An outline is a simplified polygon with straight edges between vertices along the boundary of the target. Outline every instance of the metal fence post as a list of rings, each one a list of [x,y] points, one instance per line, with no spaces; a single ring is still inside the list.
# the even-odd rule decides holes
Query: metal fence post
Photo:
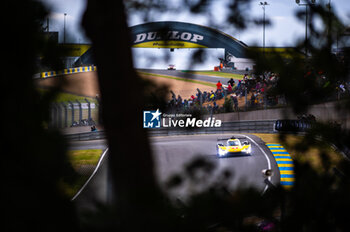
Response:
[[[62,114],[60,104],[56,103],[54,103],[55,109],[56,107],[57,117],[57,128],[61,128],[62,126]]]
[[[95,104],[95,107],[99,107],[98,108],[98,122],[99,124],[103,124],[102,115],[102,102],[99,96],[97,94],[96,97],[97,103],[98,105],[96,106]]]
[[[67,118],[68,120],[68,112],[67,105],[66,104],[62,102],[61,105],[63,106],[64,110],[64,126],[63,124],[64,127],[68,127]]]
[[[86,103],[87,101],[88,106],[88,119],[89,121],[92,120],[91,115],[91,105],[90,101],[88,101],[89,100],[85,98]]]
[[[52,103],[50,107],[51,115],[50,126],[54,128],[59,128],[60,126],[60,121],[61,123],[60,118],[61,120],[60,115],[60,108],[56,103]]]
[[[245,111],[247,111],[248,104],[247,93],[247,87],[245,87]]]
[[[203,102],[202,95],[203,95],[199,88],[197,88],[198,93],[198,97],[199,101],[201,107]]]
[[[74,104],[70,101],[68,101],[71,107],[72,114],[71,112],[72,117],[72,121],[71,126],[74,125],[74,121],[75,123],[74,118]]]
[[[77,100],[75,101],[77,102],[79,109],[79,122],[78,122],[79,124],[82,120],[82,104]]]
[[[54,127],[56,119],[56,110],[53,104],[51,104],[50,107],[50,114],[49,127],[52,128]]]

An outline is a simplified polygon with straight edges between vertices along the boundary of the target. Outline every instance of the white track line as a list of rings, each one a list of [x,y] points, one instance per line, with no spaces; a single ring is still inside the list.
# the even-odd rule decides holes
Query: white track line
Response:
[[[272,170],[271,169],[271,164],[270,160],[268,156],[262,148],[252,139],[248,136],[247,135],[239,134],[247,138],[253,142],[260,150],[264,155],[267,161],[268,167],[268,169]],[[266,185],[264,189],[262,194],[264,194],[268,188],[268,185]],[[271,176],[268,176],[268,179],[271,183]]]
[[[94,176],[99,168],[109,148],[106,148],[106,149],[101,156],[95,169],[91,176],[89,178],[76,194],[74,196],[71,200],[72,201],[74,201],[80,194],[91,180]]]

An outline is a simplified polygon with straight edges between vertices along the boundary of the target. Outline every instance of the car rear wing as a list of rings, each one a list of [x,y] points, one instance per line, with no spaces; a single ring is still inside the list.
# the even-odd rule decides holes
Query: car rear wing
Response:
[[[228,138],[217,138],[217,141],[227,140],[232,139],[239,139],[233,136],[232,136]]]

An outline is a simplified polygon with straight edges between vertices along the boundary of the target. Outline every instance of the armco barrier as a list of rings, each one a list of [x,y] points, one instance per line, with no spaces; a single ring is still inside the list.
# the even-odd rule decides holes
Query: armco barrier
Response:
[[[275,127],[276,121],[274,120],[261,120],[259,121],[247,121],[227,122],[223,122],[221,128],[197,128],[193,129],[185,128],[168,128],[164,127],[156,129],[148,129],[148,134],[151,136],[161,136],[182,135],[205,134],[210,134],[233,133],[276,133]],[[65,135],[66,139],[73,141],[81,141],[92,140],[105,139],[105,133],[102,131],[96,131],[94,132],[90,132],[74,134]],[[340,152],[344,154],[344,156],[350,159],[350,148],[346,145],[339,144],[335,145],[333,144],[334,148]]]
[[[85,66],[83,67],[78,67],[65,69],[57,72],[56,71],[52,71],[44,72],[40,73],[40,78],[54,77],[55,76],[59,75],[70,74],[84,72],[96,71],[97,70],[96,66]]]
[[[154,129],[148,129],[148,134],[151,136],[161,136],[182,135],[205,134],[210,134],[233,133],[274,133],[274,126],[275,120],[265,120],[261,121],[247,121],[227,122],[223,122],[221,127],[195,128],[173,128],[165,127]],[[101,139],[105,139],[105,135],[103,131],[99,131],[95,132],[90,132],[75,134],[71,134],[64,136],[69,140],[73,141],[96,140]]]
[[[93,132],[89,132],[73,134],[69,134],[65,135],[65,138],[71,141],[79,141],[94,140],[105,139],[105,133],[102,131],[97,131]]]

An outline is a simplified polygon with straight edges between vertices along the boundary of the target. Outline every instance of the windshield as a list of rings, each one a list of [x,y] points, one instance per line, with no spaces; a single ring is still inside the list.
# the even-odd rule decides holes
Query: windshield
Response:
[[[239,146],[240,144],[241,143],[237,140],[230,140],[232,141],[227,141],[227,145],[230,146]]]

